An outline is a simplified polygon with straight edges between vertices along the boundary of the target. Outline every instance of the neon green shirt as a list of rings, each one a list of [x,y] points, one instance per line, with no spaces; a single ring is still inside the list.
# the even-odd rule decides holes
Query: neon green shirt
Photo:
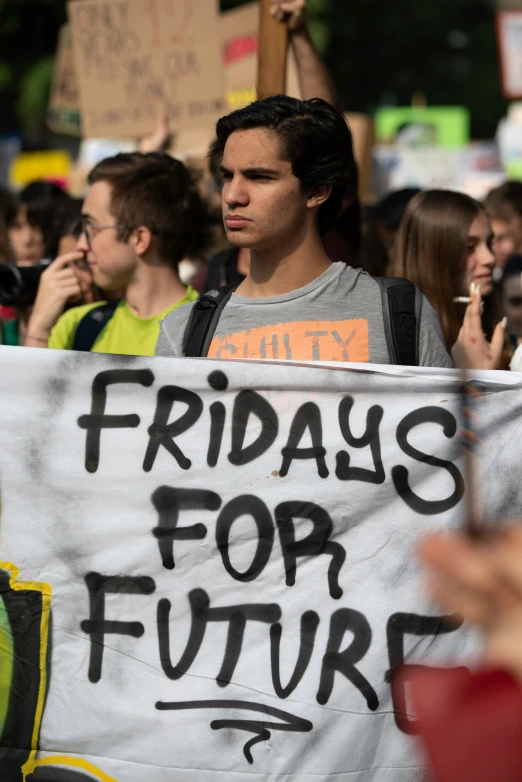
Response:
[[[171,311],[185,304],[195,301],[198,297],[197,292],[188,285],[186,294],[183,298],[162,312],[150,318],[139,318],[131,310],[126,300],[122,300],[115,311],[113,316],[98,336],[90,352],[133,355],[153,356],[159,333],[159,324]],[[51,333],[48,344],[48,348],[67,350],[73,349],[75,334],[81,320],[88,312],[105,302],[97,302],[92,304],[75,307],[67,311],[58,321]]]

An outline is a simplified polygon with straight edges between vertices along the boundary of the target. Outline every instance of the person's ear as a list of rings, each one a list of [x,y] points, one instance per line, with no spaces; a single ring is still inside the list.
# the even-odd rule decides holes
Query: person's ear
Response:
[[[133,233],[131,237],[131,243],[135,251],[139,256],[143,256],[150,249],[153,238],[152,232],[145,226],[139,226]]]
[[[307,208],[311,209],[316,208],[320,206],[327,201],[330,196],[332,192],[332,185],[322,185],[314,188],[309,191],[308,195],[307,204]]]

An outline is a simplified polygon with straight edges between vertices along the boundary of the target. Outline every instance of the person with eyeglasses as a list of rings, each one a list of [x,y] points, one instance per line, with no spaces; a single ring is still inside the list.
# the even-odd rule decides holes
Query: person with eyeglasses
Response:
[[[99,163],[88,176],[89,189],[82,208],[81,231],[75,251],[58,257],[43,274],[28,329],[26,346],[134,355],[153,355],[159,332],[159,322],[180,305],[197,300],[198,294],[190,287],[182,284],[178,275],[178,263],[196,249],[200,250],[207,240],[209,220],[205,206],[190,172],[181,162],[161,153],[122,153]],[[117,301],[89,303],[63,311],[68,301],[82,295],[78,266],[87,263],[95,285],[109,295],[120,290],[123,296]]]

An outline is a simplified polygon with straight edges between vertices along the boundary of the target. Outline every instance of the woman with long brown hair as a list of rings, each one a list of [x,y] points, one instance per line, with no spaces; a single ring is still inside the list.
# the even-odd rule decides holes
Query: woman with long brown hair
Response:
[[[495,348],[504,340],[502,324],[498,324],[493,279],[495,257],[492,249],[493,235],[488,217],[482,205],[465,194],[443,190],[431,190],[420,193],[412,199],[407,208],[400,227],[391,271],[394,276],[406,278],[417,284],[436,312],[440,320],[448,349],[453,349],[461,338],[466,314],[466,300],[476,292],[483,305],[482,318],[482,331]],[[483,365],[472,368],[496,368]]]

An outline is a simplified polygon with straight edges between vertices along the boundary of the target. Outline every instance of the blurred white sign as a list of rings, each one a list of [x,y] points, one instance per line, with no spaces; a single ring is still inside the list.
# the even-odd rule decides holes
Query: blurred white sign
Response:
[[[503,94],[508,100],[522,97],[522,10],[509,10],[496,13],[497,36],[502,87]]]

